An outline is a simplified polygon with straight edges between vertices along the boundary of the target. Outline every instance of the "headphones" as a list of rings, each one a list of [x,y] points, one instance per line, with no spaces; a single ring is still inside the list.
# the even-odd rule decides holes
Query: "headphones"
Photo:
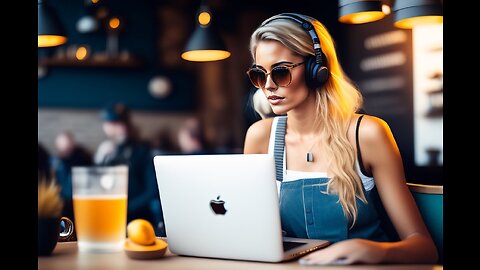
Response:
[[[260,26],[264,26],[274,20],[281,19],[286,19],[291,20],[297,23],[308,33],[312,40],[315,53],[315,55],[307,57],[305,65],[305,75],[306,83],[309,88],[314,89],[321,86],[325,83],[329,76],[329,71],[326,65],[326,59],[325,55],[321,49],[320,40],[311,22],[310,23],[310,18],[300,14],[294,13],[282,13],[277,17],[266,21]]]

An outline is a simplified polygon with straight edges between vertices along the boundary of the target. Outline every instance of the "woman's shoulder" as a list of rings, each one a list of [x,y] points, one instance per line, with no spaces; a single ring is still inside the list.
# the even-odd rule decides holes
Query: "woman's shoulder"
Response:
[[[359,126],[358,125],[359,140],[366,143],[371,142],[375,143],[384,140],[388,140],[390,137],[391,131],[389,126],[386,121],[379,117],[370,115],[364,114]],[[355,114],[352,120],[355,122],[355,128],[357,125],[358,120],[363,114]]]
[[[262,152],[268,152],[268,146],[272,124],[274,118],[267,118],[258,121],[254,123],[248,128],[245,140],[245,151]]]
[[[267,142],[270,136],[271,129],[274,118],[267,118],[258,121],[254,123],[249,127],[247,132],[247,136],[251,136],[253,138],[257,140],[262,140],[266,138]]]

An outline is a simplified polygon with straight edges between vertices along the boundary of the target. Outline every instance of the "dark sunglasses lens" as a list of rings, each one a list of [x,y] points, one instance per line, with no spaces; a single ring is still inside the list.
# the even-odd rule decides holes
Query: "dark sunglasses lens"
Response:
[[[262,88],[265,86],[266,80],[265,72],[259,69],[250,69],[248,73],[249,78],[253,85],[258,88]]]
[[[291,80],[290,70],[286,67],[276,67],[272,70],[271,77],[272,75],[272,79],[275,83],[277,85],[281,87],[284,87],[290,84]]]

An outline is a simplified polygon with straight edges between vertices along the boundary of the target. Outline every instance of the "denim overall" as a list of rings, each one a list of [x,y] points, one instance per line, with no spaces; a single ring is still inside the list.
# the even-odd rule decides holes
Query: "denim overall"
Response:
[[[286,232],[286,236],[300,238],[321,239],[333,242],[354,238],[360,238],[383,242],[399,240],[386,215],[375,187],[367,192],[362,185],[368,203],[364,203],[357,198],[357,205],[358,213],[355,225],[351,228],[351,222],[345,217],[337,194],[327,194],[327,183],[330,178],[323,177],[319,178],[308,178],[285,182],[281,182],[279,198],[282,229]],[[277,181],[283,181],[284,144],[287,116],[281,116],[278,120],[275,135],[274,153]],[[388,232],[383,228],[388,225]]]

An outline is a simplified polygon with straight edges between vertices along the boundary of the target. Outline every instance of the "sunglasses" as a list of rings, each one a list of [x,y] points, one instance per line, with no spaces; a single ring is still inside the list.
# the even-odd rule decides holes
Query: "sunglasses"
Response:
[[[248,70],[247,74],[250,80],[255,87],[263,89],[265,87],[268,75],[270,75],[272,80],[277,86],[281,87],[285,87],[290,84],[292,79],[291,70],[296,67],[305,63],[305,62],[295,64],[278,66],[277,66],[272,69],[269,73],[262,69],[257,67],[253,67]]]

